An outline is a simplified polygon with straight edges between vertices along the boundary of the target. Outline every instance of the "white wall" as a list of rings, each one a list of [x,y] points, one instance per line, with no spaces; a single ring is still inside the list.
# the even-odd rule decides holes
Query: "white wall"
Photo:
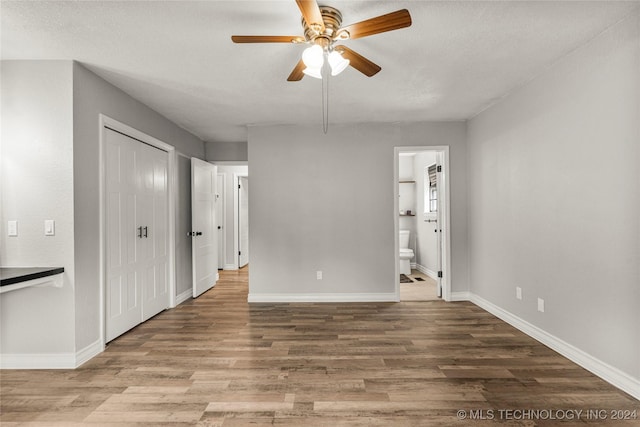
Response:
[[[218,174],[225,174],[225,220],[223,226],[226,242],[226,249],[224,257],[224,269],[238,269],[238,263],[237,228],[237,223],[233,221],[237,211],[237,199],[233,196],[237,197],[237,184],[234,188],[234,175],[248,175],[248,165],[218,165]],[[214,165],[217,162],[213,161]]]
[[[251,166],[250,219],[250,251],[252,255],[250,273],[250,299],[277,299],[287,295],[302,299],[387,297],[395,293],[395,248],[394,221],[397,214],[394,207],[394,146],[450,145],[451,170],[452,250],[452,290],[467,291],[466,224],[466,123],[418,123],[414,124],[390,124],[332,125],[326,136],[318,126],[249,127],[249,162]],[[323,271],[323,281],[315,280],[318,269]]]
[[[426,269],[431,277],[437,277],[438,266],[437,265],[437,235],[434,231],[437,227],[437,223],[430,223],[425,221],[424,212],[424,188],[425,184],[424,169],[436,162],[436,151],[425,151],[416,153],[414,166],[416,178],[416,203],[417,207],[416,226],[416,263],[421,266],[423,271]],[[429,183],[427,178],[426,186],[428,187]]]
[[[469,263],[472,292],[493,304],[576,348],[640,381],[640,200],[640,20],[636,13],[551,67],[543,74],[469,122]],[[536,310],[538,296],[546,301],[545,313]],[[523,301],[515,299],[515,286],[523,287]]]
[[[67,61],[1,61],[1,68],[1,147],[0,266],[53,266],[65,268],[62,287],[25,288],[0,295],[0,351],[4,359],[9,355],[40,353],[75,353],[74,329],[74,253],[72,83],[72,63]],[[18,220],[18,237],[7,237],[7,220]],[[44,219],[55,220],[55,236],[44,236]]]

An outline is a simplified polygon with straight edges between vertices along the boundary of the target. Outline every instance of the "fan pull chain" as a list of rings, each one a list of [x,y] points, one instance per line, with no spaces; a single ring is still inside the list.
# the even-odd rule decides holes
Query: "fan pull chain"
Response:
[[[323,133],[327,134],[329,127],[329,73],[328,67],[325,60],[325,63],[322,68],[322,102],[323,124]]]

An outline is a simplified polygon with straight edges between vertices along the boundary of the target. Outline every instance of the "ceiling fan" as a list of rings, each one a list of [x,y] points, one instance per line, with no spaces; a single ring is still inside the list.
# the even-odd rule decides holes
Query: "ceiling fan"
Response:
[[[336,43],[350,39],[361,38],[410,26],[412,22],[408,10],[404,9],[362,21],[357,23],[342,27],[342,14],[338,9],[328,6],[319,6],[315,0],[295,0],[302,14],[302,24],[305,36],[285,36],[235,35],[231,37],[234,43],[303,43],[312,45],[303,52],[302,58],[294,68],[287,80],[292,81],[299,81],[306,75],[322,79],[321,71],[326,57],[331,69],[332,75],[336,75],[350,65],[370,78],[380,71],[381,67],[354,51],[343,45],[336,45]]]

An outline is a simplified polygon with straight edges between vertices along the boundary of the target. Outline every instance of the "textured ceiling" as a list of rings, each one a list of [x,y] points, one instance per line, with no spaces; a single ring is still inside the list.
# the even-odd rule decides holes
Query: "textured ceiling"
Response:
[[[81,2],[1,1],[1,59],[75,59],[99,75],[205,141],[246,141],[246,126],[265,124],[308,123],[322,125],[321,81],[307,77],[298,83],[285,81],[306,46],[287,44],[232,44],[231,34],[301,35],[300,14],[295,1],[87,1]],[[409,9],[414,23],[411,27],[344,43],[382,67],[382,71],[370,79],[351,68],[329,81],[331,122],[390,122],[468,119],[538,74],[639,7],[638,1],[562,1],[354,1],[330,0],[323,2],[341,10],[345,25],[403,8]]]

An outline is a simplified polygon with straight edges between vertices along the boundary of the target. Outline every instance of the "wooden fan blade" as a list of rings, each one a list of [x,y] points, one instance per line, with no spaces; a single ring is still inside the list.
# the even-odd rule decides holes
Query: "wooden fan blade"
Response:
[[[298,36],[258,36],[250,35],[242,36],[234,35],[230,37],[234,43],[294,43],[305,42],[304,37]]]
[[[366,58],[354,51],[345,46],[336,46],[335,50],[341,53],[344,58],[349,60],[351,66],[364,74],[369,77],[373,76],[381,70],[381,67]]]
[[[306,66],[302,60],[300,60],[296,65],[295,67],[287,79],[287,81],[300,81],[304,76],[303,70],[304,70]]]
[[[349,39],[355,39],[377,34],[402,28],[409,27],[412,22],[410,14],[407,9],[403,9],[353,24],[346,27],[342,27],[341,32],[345,30],[349,33]]]
[[[295,0],[301,12],[304,19],[309,26],[311,28],[316,30],[320,33],[324,32],[325,28],[324,23],[320,9],[316,1],[314,0]]]

